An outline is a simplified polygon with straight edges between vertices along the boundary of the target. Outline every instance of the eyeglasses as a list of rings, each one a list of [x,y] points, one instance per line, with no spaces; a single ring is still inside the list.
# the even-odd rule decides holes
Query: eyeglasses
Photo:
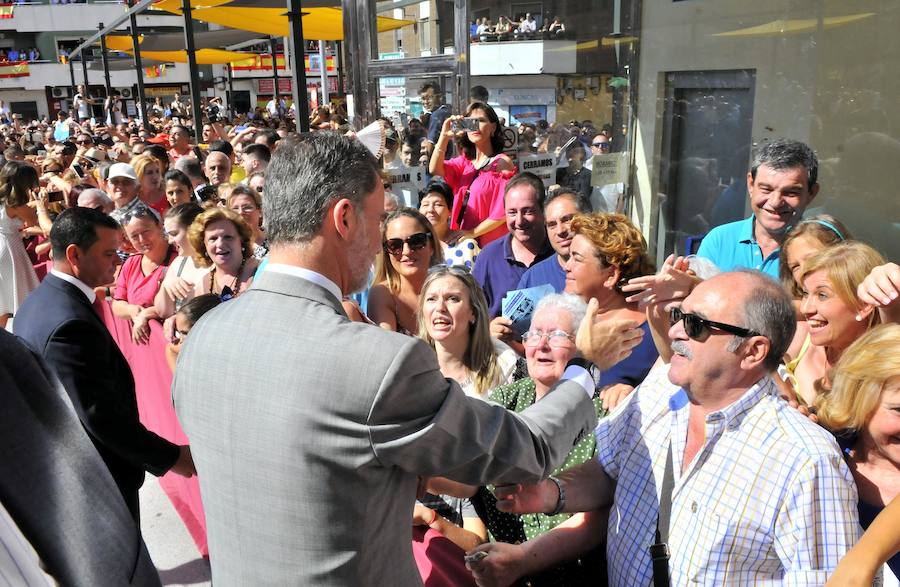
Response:
[[[391,255],[399,255],[403,253],[404,244],[408,245],[411,251],[421,250],[427,245],[431,237],[429,233],[422,232],[411,235],[405,239],[395,238],[386,240],[383,245],[384,250]]]
[[[591,146],[599,148],[605,150],[606,150],[610,148],[610,144],[607,142],[593,142]]]
[[[524,345],[528,347],[538,347],[546,336],[549,347],[555,349],[568,347],[570,342],[575,340],[574,336],[560,329],[557,329],[550,332],[544,332],[537,330],[530,330],[524,333],[521,337]]]
[[[763,336],[758,332],[737,326],[708,320],[695,314],[685,313],[679,308],[672,308],[670,311],[670,325],[674,326],[677,322],[683,321],[685,333],[692,339],[702,341],[709,335],[711,329],[716,329],[744,338],[755,336]]]
[[[232,208],[233,211],[240,214],[245,213],[250,213],[254,212],[258,210],[258,208],[254,206],[241,206]]]
[[[258,192],[256,193],[263,193],[264,189],[264,187],[262,186],[258,186],[254,189]]]
[[[93,141],[88,139],[86,140],[75,140],[76,144],[82,145],[93,144]]]
[[[471,269],[464,265],[456,265],[438,264],[431,266],[428,270],[428,275],[447,273],[457,275],[471,275]]]

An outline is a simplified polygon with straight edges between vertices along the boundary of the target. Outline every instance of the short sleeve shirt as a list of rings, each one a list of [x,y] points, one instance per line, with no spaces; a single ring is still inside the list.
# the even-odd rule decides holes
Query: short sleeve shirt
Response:
[[[730,271],[742,268],[758,270],[778,280],[780,247],[764,258],[759,244],[755,240],[753,233],[755,217],[751,216],[747,219],[719,226],[713,229],[703,238],[697,256],[709,259],[722,271]]]

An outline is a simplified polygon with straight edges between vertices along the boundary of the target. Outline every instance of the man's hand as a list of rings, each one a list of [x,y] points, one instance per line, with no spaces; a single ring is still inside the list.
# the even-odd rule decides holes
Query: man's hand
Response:
[[[493,542],[481,545],[465,554],[470,555],[477,552],[487,552],[487,556],[476,562],[467,562],[466,566],[472,573],[477,585],[481,587],[507,587],[511,585],[523,575],[523,567],[524,551],[523,546],[498,542]]]
[[[576,336],[576,346],[583,356],[596,364],[601,370],[605,370],[625,359],[640,342],[644,334],[639,325],[635,320],[619,319],[605,319],[598,317],[599,302],[593,297],[588,304],[587,311]]]
[[[614,409],[627,398],[630,393],[635,389],[633,386],[623,383],[617,383],[619,384],[607,385],[600,392],[600,398],[602,402],[602,406],[606,409],[610,411]]]
[[[189,478],[196,475],[196,469],[192,457],[189,445],[183,445],[179,447],[180,453],[178,458],[170,470],[171,471],[181,476]]]
[[[493,492],[497,500],[496,509],[505,512],[518,514],[527,513],[546,513],[554,510],[559,500],[559,490],[555,483],[548,480],[544,480],[535,485],[518,484],[497,486]]]
[[[621,288],[624,293],[636,292],[626,298],[628,303],[637,303],[642,308],[652,304],[684,299],[701,280],[689,272],[687,260],[683,257],[677,257],[670,255],[656,275],[643,276],[631,279]]]
[[[491,336],[505,342],[511,340],[515,340],[515,333],[512,327],[512,321],[506,317],[498,316],[490,322],[489,328]]]

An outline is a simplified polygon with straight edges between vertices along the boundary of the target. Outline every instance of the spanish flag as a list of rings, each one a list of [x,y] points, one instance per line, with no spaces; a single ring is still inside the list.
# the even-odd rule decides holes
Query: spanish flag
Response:
[[[0,19],[12,19],[14,16],[14,4],[8,3],[0,3]]]
[[[23,61],[19,62],[4,62],[0,63],[0,78],[8,78],[25,77],[30,75],[27,61]]]

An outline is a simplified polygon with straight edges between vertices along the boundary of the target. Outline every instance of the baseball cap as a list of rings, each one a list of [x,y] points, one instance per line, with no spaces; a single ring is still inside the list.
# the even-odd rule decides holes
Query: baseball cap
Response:
[[[135,170],[130,164],[120,162],[112,165],[109,170],[108,179],[109,181],[117,177],[123,177],[128,178],[137,183],[138,179]]]

